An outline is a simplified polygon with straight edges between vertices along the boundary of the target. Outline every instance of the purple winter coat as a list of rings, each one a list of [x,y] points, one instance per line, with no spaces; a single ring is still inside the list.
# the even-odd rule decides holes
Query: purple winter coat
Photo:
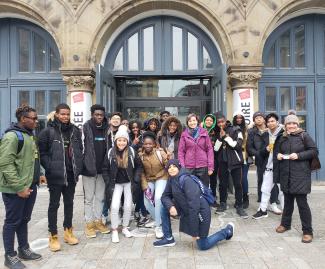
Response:
[[[189,169],[198,168],[208,167],[208,170],[214,170],[214,154],[212,145],[207,131],[199,126],[199,136],[195,142],[194,138],[190,134],[187,127],[182,134],[180,139],[178,152],[178,156],[181,166]]]

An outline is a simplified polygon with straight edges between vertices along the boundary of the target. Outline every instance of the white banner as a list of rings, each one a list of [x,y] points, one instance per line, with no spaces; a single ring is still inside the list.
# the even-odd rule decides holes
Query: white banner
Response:
[[[83,125],[86,121],[90,119],[91,115],[90,108],[92,104],[92,101],[91,94],[87,92],[72,92],[71,95],[71,120],[74,124],[80,128],[82,128]]]
[[[242,112],[245,118],[245,120],[246,124],[250,124],[252,122],[253,118],[254,109],[253,96],[253,89],[238,89],[233,91],[233,112],[234,114],[237,110],[238,111]]]

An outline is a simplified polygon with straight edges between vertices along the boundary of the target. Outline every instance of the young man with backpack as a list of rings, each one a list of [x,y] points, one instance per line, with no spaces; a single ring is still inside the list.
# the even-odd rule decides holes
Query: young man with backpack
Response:
[[[57,214],[60,203],[61,193],[63,197],[64,211],[64,240],[67,244],[72,245],[78,244],[78,240],[73,233],[72,223],[73,213],[73,204],[76,184],[83,168],[83,149],[81,137],[81,130],[76,126],[70,122],[70,107],[66,104],[59,104],[56,108],[55,119],[39,134],[39,146],[41,159],[41,163],[46,172],[50,197],[49,198],[48,218],[49,238],[49,247],[51,251],[59,251],[61,248],[58,237],[57,222]]]
[[[175,241],[172,232],[170,218],[171,215],[173,217],[180,216],[180,223],[179,230],[184,233],[189,235],[196,241],[197,245],[200,250],[207,250],[214,246],[219,242],[223,240],[228,240],[232,238],[234,230],[234,224],[230,223],[223,229],[209,236],[208,237],[211,220],[211,213],[210,206],[213,202],[213,197],[212,192],[207,192],[207,188],[201,181],[201,180],[181,170],[181,164],[176,158],[168,161],[166,167],[169,177],[165,190],[162,195],[161,199],[163,206],[161,210],[162,226],[164,237],[160,240],[153,243],[154,247],[160,247],[175,246]],[[212,200],[208,199],[212,196]]]
[[[26,267],[20,260],[37,260],[41,258],[41,255],[35,253],[30,249],[28,241],[28,222],[30,221],[37,194],[37,188],[40,178],[40,167],[39,154],[33,133],[38,121],[36,110],[28,106],[21,106],[16,111],[16,116],[18,123],[7,129],[0,145],[0,190],[5,208],[5,217],[3,229],[3,239],[5,254],[5,258],[4,265],[11,269],[20,269]],[[18,244],[18,257],[14,247],[15,234],[17,236]]]

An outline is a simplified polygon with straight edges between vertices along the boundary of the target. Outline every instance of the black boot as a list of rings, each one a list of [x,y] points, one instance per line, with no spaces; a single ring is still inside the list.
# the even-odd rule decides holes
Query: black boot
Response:
[[[19,248],[18,246],[18,257],[23,260],[38,260],[42,258],[42,256],[41,255],[36,253],[32,251],[28,245],[27,246],[23,248]]]
[[[17,254],[15,251],[14,256],[11,256],[7,254],[5,254],[5,259],[4,264],[7,268],[12,269],[23,269],[27,267],[18,259]]]
[[[249,197],[247,193],[245,194],[243,194],[243,208],[246,209],[249,207]]]

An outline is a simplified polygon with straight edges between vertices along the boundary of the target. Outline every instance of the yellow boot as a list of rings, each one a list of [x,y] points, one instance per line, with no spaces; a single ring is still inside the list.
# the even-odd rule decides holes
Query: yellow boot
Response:
[[[90,222],[86,224],[85,230],[85,234],[87,238],[94,238],[96,237],[96,233],[95,226],[94,222]]]
[[[70,245],[75,245],[79,243],[78,239],[77,239],[73,233],[72,228],[65,228],[64,231],[64,241]]]
[[[103,234],[107,234],[111,232],[110,231],[107,227],[107,226],[104,225],[101,219],[99,220],[95,220],[94,224],[95,226],[95,230],[96,230]]]
[[[51,251],[55,252],[60,250],[61,248],[60,243],[58,237],[58,235],[56,234],[54,235],[50,234],[49,239],[49,247]]]

